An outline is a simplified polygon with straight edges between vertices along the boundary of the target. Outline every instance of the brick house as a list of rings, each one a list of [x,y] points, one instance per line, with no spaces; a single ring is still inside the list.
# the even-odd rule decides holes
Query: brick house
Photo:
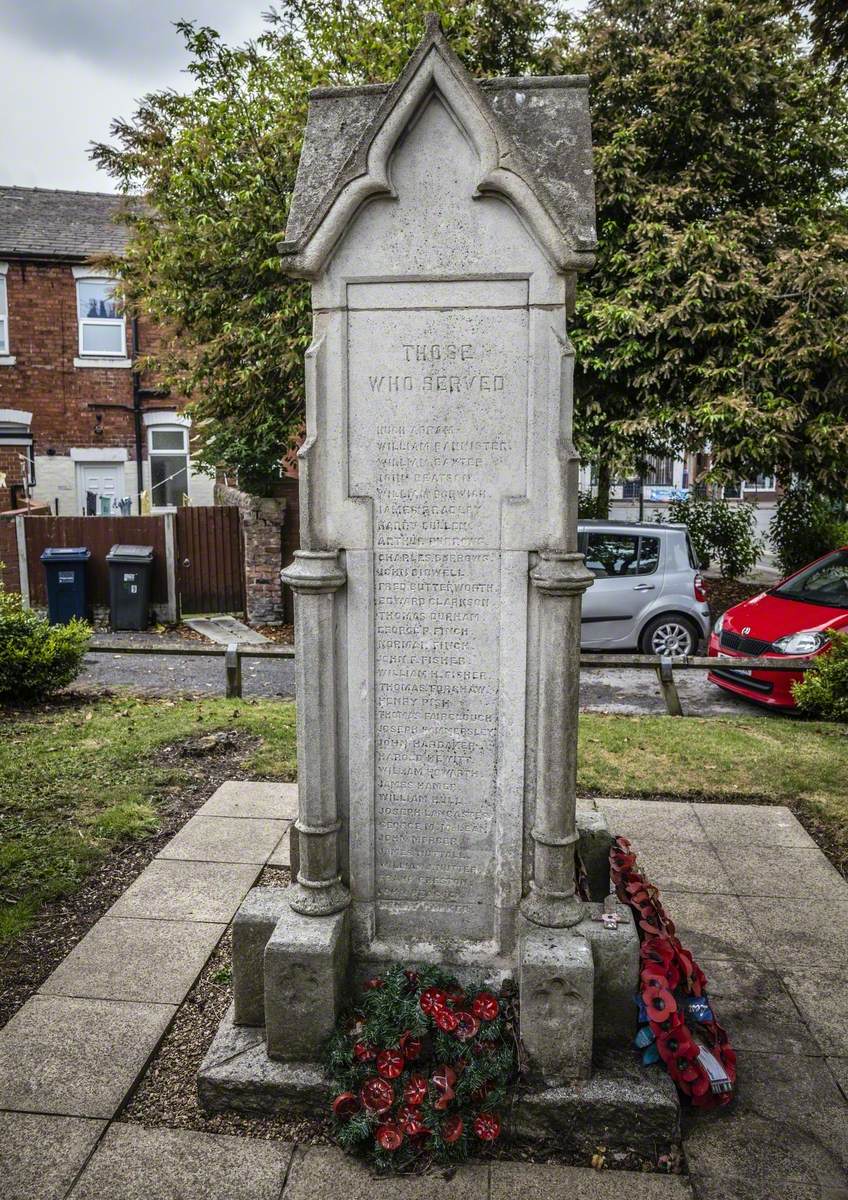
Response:
[[[122,510],[138,513],[141,493],[149,494],[153,512],[171,510],[187,495],[193,505],[213,504],[213,479],[192,472],[189,441],[190,421],[180,413],[185,399],[160,392],[133,367],[137,357],[153,351],[159,334],[147,320],[124,318],[115,305],[111,282],[91,262],[99,254],[122,252],[128,231],[113,220],[123,200],[113,195],[0,186],[0,512],[16,506],[24,498],[26,482],[31,499],[47,503],[58,515],[111,514]]]

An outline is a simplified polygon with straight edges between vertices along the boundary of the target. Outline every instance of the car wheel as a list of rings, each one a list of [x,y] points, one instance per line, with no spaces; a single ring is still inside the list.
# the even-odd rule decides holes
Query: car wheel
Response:
[[[678,658],[695,654],[698,642],[698,635],[694,624],[687,618],[675,615],[655,617],[646,627],[641,638],[641,649],[643,653],[674,658]]]

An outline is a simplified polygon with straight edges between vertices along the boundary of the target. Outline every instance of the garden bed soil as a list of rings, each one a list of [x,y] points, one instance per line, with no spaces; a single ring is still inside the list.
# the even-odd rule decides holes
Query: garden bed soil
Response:
[[[765,590],[763,585],[748,583],[733,579],[715,578],[706,578],[704,584],[712,622],[730,608],[749,599]]]
[[[157,752],[157,765],[178,764],[184,770],[191,770],[194,778],[157,808],[160,824],[154,836],[127,843],[109,852],[77,891],[47,906],[31,928],[0,949],[0,1029],[5,1024],[130,885],[140,873],[225,780],[253,778],[242,769],[242,762],[258,743],[255,738],[232,729],[205,734],[161,747]],[[92,697],[78,696],[57,701],[60,706],[91,703]]]

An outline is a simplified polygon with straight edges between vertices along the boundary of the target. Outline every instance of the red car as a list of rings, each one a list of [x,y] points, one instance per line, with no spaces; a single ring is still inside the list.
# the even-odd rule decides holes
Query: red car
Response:
[[[829,650],[828,629],[848,630],[848,546],[826,555],[779,583],[773,588],[729,609],[717,621],[709,640],[708,655],[728,661],[709,673],[708,679],[722,688],[756,702],[776,708],[795,708],[791,690],[792,684],[803,677],[803,672],[755,670],[734,670],[732,658],[769,657],[813,657]]]

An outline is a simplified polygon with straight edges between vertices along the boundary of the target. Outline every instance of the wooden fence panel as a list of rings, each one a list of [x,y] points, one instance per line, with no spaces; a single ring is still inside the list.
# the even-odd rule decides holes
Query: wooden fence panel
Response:
[[[186,507],[178,510],[176,520],[176,547],[178,587],[180,596],[180,609],[183,614],[200,613],[243,613],[245,607],[244,562],[240,511],[237,507],[210,506],[206,507]]]
[[[106,557],[114,544],[152,545],[154,549],[151,601],[154,606],[167,603],[168,597],[165,543],[164,516],[145,516],[110,517],[92,516],[37,516],[24,518],[31,606],[44,608],[47,602],[43,564],[40,560],[41,552],[48,547],[86,547],[92,552],[87,567],[88,603],[98,606],[109,606],[109,581]]]
[[[20,592],[20,577],[15,518],[10,518],[0,519],[0,580],[7,591],[12,592]]]

